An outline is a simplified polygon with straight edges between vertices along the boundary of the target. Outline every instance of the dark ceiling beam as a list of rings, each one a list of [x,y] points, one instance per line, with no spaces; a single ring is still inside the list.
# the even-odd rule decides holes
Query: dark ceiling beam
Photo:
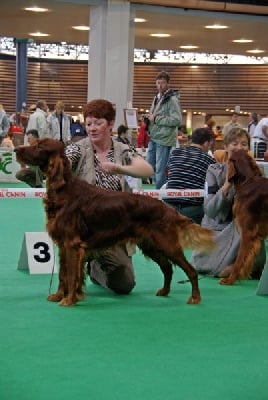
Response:
[[[220,11],[234,13],[240,13],[256,15],[268,15],[268,0],[257,1],[243,0],[234,0],[230,1],[216,0],[130,0],[131,3],[136,4],[145,4],[149,5],[170,7],[197,10],[216,11]]]

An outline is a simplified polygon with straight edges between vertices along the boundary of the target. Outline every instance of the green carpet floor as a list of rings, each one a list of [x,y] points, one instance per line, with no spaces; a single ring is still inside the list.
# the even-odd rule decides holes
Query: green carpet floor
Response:
[[[118,296],[87,281],[87,298],[74,307],[64,308],[46,300],[50,283],[50,275],[32,275],[17,268],[24,232],[44,231],[45,218],[41,199],[0,199],[1,212],[0,319],[0,400],[69,400],[73,399],[112,400],[211,400],[217,398],[223,400],[268,400],[268,353],[267,349],[268,327],[267,318],[268,298],[256,295],[257,281],[244,281],[232,287],[221,287],[214,278],[204,278],[200,280],[202,304],[195,306],[186,304],[190,291],[189,284],[180,285],[177,281],[186,277],[179,269],[175,270],[171,295],[167,298],[156,297],[155,292],[162,284],[162,274],[154,263],[145,259],[138,251],[134,258],[137,285],[130,296]],[[54,275],[52,286],[56,289],[58,276]],[[15,185],[1,183],[2,187],[11,187]]]

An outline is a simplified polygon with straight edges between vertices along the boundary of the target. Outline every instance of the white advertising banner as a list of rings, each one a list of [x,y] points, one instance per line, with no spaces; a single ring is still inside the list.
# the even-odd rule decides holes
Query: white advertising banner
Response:
[[[14,152],[8,148],[0,147],[0,182],[16,182],[14,183],[20,182],[15,178],[16,173],[20,168],[20,164],[16,161],[16,157]]]

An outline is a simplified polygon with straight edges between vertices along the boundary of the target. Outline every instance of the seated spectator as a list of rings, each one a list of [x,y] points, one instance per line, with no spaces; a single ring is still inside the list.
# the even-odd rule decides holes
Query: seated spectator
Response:
[[[192,141],[190,145],[174,149],[171,154],[167,165],[168,173],[168,177],[166,187],[168,189],[203,189],[205,182],[206,172],[210,164],[216,163],[215,161],[211,156],[207,154],[213,137],[211,132],[205,128],[197,128],[192,135]],[[200,224],[204,214],[203,209],[203,197],[195,198],[182,198],[184,197],[175,199],[170,198],[163,200],[182,214],[190,218],[195,222]]]
[[[178,138],[185,139],[189,138],[188,137],[188,135],[186,125],[180,125],[178,128]]]
[[[15,124],[11,124],[9,130],[10,133],[15,134],[13,133],[17,134],[15,133],[22,134],[23,132],[23,130],[21,126]]]
[[[11,132],[10,131],[2,141],[1,146],[1,147],[10,148],[8,149],[13,150],[14,148],[14,144],[12,140],[13,136],[13,133]]]
[[[12,135],[12,140],[14,147],[25,144],[24,143],[24,135],[23,128],[19,125],[11,124],[9,129],[9,133]]]
[[[219,149],[214,151],[213,156],[215,158],[216,162],[224,162],[228,161],[228,154],[227,150],[223,149]],[[252,157],[253,157],[253,153],[250,149],[248,152],[248,154]]]
[[[130,145],[131,144],[128,138],[128,128],[124,125],[120,125],[117,130],[117,136],[116,140],[119,142]]]
[[[237,255],[240,243],[240,235],[237,229],[232,211],[234,196],[234,186],[226,178],[228,175],[227,170],[228,166],[227,162],[221,162],[209,166],[207,171],[206,180],[206,185],[208,189],[208,193],[204,200],[204,215],[201,225],[214,230],[218,244],[213,252],[205,254],[199,251],[193,251],[192,258],[192,263],[199,273],[206,273],[212,276],[227,277],[231,271],[231,265],[234,261]],[[229,158],[232,153],[240,149],[249,150],[250,144],[250,137],[248,133],[245,129],[237,128],[233,128],[224,136],[224,145]],[[264,266],[266,258],[264,242],[256,259],[252,277],[259,277]]]
[[[39,167],[35,166],[27,167],[26,165],[22,164],[21,163],[21,168],[16,174],[16,178],[21,181],[26,183],[27,184],[31,187],[36,188],[42,188],[43,186],[43,175]],[[32,129],[26,132],[27,138],[29,145],[35,145],[37,140],[39,137],[38,131],[36,129]]]

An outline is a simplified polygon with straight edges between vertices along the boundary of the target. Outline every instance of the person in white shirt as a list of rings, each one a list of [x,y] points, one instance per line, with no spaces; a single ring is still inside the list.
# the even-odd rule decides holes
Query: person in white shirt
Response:
[[[10,123],[6,113],[4,109],[2,104],[0,104],[0,143],[1,143],[3,139],[7,134],[9,130],[10,126]]]
[[[254,131],[254,136],[252,137],[257,138],[263,140],[267,142],[268,142],[268,116],[263,118],[258,122],[258,123]]]
[[[49,132],[48,133],[47,113],[48,109],[46,101],[42,100],[39,100],[36,105],[36,109],[34,113],[30,115],[26,130],[26,132],[30,130],[35,129],[38,131],[39,138],[47,137]]]
[[[264,157],[264,153],[265,153],[267,149],[268,139],[268,116],[263,118],[262,118],[255,127],[253,137],[251,141],[251,148],[253,152],[255,158],[258,158],[263,159]]]

